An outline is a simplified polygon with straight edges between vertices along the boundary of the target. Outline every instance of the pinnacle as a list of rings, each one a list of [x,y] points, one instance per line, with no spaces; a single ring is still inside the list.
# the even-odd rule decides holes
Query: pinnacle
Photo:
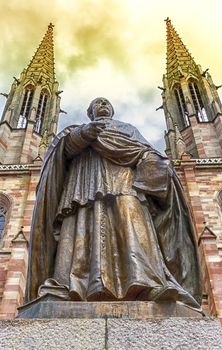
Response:
[[[182,136],[180,132],[177,124],[176,123],[174,124],[175,128],[175,139],[177,143],[180,139],[181,140],[184,141]]]
[[[26,79],[31,77],[34,81],[38,82],[40,80],[46,81],[52,83],[56,82],[55,81],[54,56],[53,33],[53,32],[54,24],[50,23],[44,36],[40,44],[30,62],[26,70]]]
[[[174,80],[180,80],[181,77],[190,74],[197,76],[197,66],[193,58],[173,26],[168,16],[165,20],[166,24],[167,34],[167,77],[170,83]]]

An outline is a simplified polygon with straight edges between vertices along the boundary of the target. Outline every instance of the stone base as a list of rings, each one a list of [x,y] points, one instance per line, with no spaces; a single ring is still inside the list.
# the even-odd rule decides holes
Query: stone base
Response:
[[[208,318],[172,318],[145,320],[101,319],[78,319],[22,320],[8,320],[0,321],[0,349],[15,350],[26,350],[30,349],[35,350],[62,349],[71,350],[125,350],[152,350],[156,349],[167,350],[222,350],[222,332],[218,319]]]
[[[51,318],[79,318],[83,319],[102,318],[112,318],[135,319],[141,319],[171,317],[195,317],[199,318],[203,317],[202,314],[189,308],[178,302],[163,302],[159,303],[153,302],[129,301],[107,302],[79,302],[59,300],[52,300],[52,297],[43,296],[44,297],[22,306],[18,308],[19,312],[17,318],[22,319],[31,319],[36,318],[40,319]]]

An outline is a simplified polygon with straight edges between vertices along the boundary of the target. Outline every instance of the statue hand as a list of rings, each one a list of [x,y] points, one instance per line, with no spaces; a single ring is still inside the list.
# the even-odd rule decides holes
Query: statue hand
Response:
[[[97,121],[94,121],[90,123],[84,126],[83,125],[82,132],[82,136],[88,140],[91,141],[95,140],[100,133],[105,129],[105,123]]]

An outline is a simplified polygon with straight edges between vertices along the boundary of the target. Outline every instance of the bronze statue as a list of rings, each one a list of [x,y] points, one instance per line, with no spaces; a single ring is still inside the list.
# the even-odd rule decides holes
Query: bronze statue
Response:
[[[179,180],[173,169],[169,160],[154,149],[132,125],[113,119],[114,109],[106,98],[97,98],[91,102],[87,112],[91,122],[87,124],[70,126],[57,135],[50,146],[44,162],[38,187],[32,228],[27,290],[27,302],[46,294],[66,300],[81,301],[150,300],[157,302],[170,300],[178,301],[196,309],[200,308],[201,296],[201,283],[199,263],[192,222]]]

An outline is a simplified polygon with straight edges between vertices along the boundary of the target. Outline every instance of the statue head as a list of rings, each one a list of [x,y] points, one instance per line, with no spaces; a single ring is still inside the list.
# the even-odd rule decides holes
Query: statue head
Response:
[[[95,120],[101,118],[112,118],[114,114],[114,110],[112,105],[111,104],[107,99],[102,97],[98,97],[91,102],[87,110],[87,114],[88,116],[91,120]]]

